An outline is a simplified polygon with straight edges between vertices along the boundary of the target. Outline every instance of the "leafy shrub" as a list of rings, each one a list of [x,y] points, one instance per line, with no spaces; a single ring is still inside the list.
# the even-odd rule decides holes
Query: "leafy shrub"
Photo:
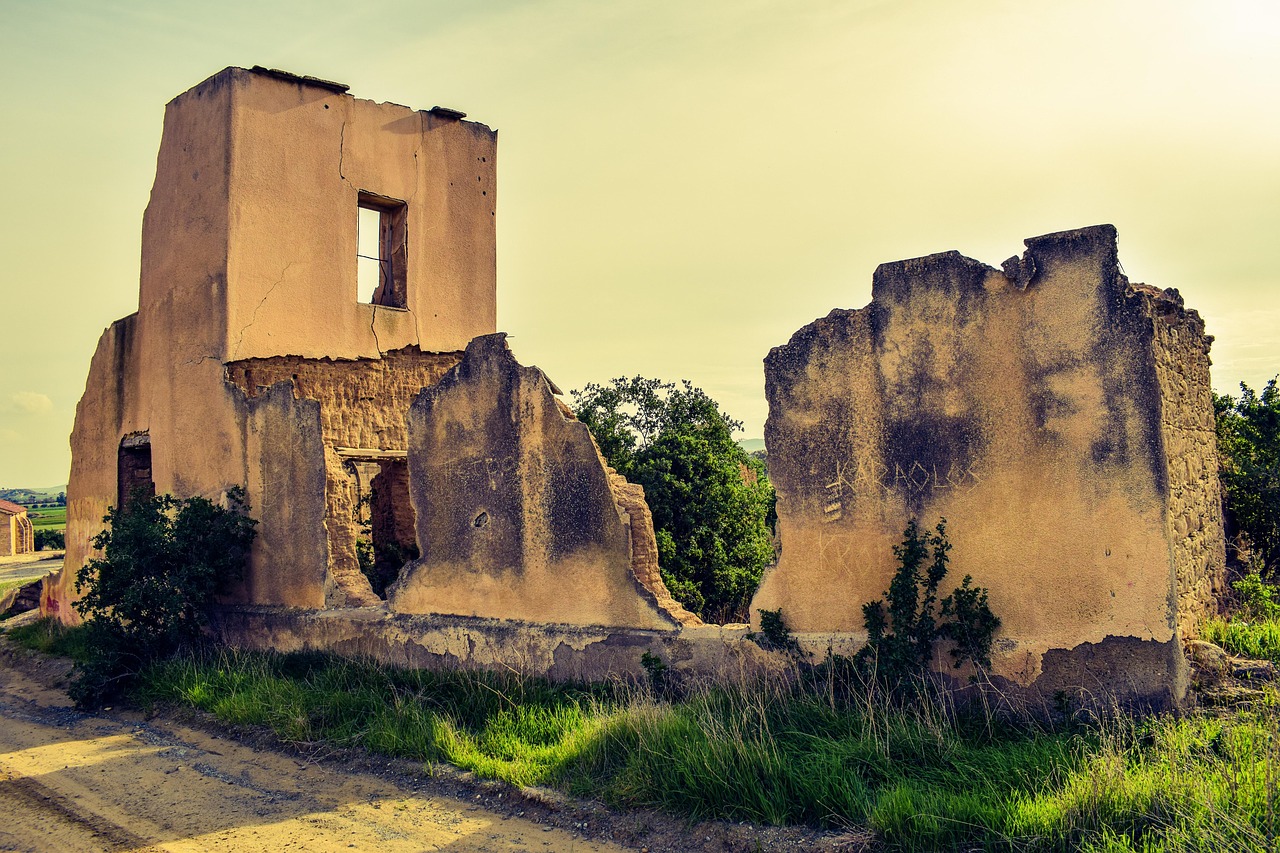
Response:
[[[662,693],[667,687],[671,672],[667,663],[658,655],[645,651],[641,657],[641,664],[646,673],[651,689],[656,693]]]
[[[37,551],[50,550],[59,550],[65,548],[65,532],[62,530],[48,529],[40,529],[35,531],[34,538],[35,547]]]
[[[1272,620],[1280,616],[1280,601],[1276,601],[1279,596],[1275,587],[1263,580],[1256,570],[1231,583],[1236,596],[1236,614],[1247,620],[1254,621]]]
[[[150,496],[138,489],[123,508],[110,508],[103,521],[109,526],[91,540],[104,556],[89,560],[76,574],[76,590],[85,594],[74,606],[85,620],[92,651],[89,661],[77,665],[78,677],[70,692],[80,706],[93,706],[111,698],[136,675],[144,664],[196,643],[207,623],[207,611],[219,589],[240,577],[254,536],[256,521],[248,517],[243,489],[235,488],[228,492],[226,509],[204,498],[177,499],[170,495]]]
[[[953,665],[958,668],[968,660],[980,668],[989,666],[992,641],[1001,621],[989,609],[987,589],[973,587],[971,576],[966,575],[960,587],[938,602],[938,589],[948,571],[950,544],[946,539],[946,519],[939,520],[933,535],[922,532],[915,518],[905,528],[903,542],[893,548],[899,566],[883,598],[863,605],[864,624],[868,633],[868,642],[854,660],[863,671],[891,685],[911,681],[925,675],[934,655],[935,643],[940,639],[952,640]]]
[[[759,633],[752,632],[748,637],[765,649],[781,651],[794,658],[799,659],[805,657],[805,653],[797,642],[783,617],[781,609],[773,610],[767,610],[759,609],[761,629]]]

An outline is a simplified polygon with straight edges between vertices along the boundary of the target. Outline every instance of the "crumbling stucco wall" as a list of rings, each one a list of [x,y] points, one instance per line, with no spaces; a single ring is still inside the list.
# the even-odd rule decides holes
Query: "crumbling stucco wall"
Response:
[[[585,626],[457,616],[398,614],[379,608],[350,608],[319,610],[248,607],[223,610],[214,615],[214,631],[223,641],[240,648],[289,652],[321,650],[398,667],[440,670],[488,670],[563,681],[610,681],[623,677],[646,679],[642,659],[645,652],[658,656],[676,673],[716,677],[720,682],[754,681],[764,674],[784,675],[793,671],[793,664],[782,656],[765,651],[748,637],[748,625],[690,625],[679,630],[605,626]]]
[[[1004,273],[952,252],[880,266],[874,277],[872,304],[858,311],[837,310],[801,330],[766,358],[770,471],[777,493],[782,559],[764,579],[751,610],[781,608],[788,623],[810,643],[851,650],[865,641],[860,607],[884,593],[896,564],[892,551],[911,516],[927,527],[947,517],[955,584],[967,573],[990,590],[990,607],[1003,620],[994,655],[994,674],[1014,688],[1096,690],[1154,704],[1177,703],[1186,687],[1178,625],[1207,608],[1223,551],[1215,485],[1196,485],[1217,475],[1201,444],[1213,425],[1206,368],[1208,343],[1196,315],[1130,285],[1119,269],[1114,228],[1101,226],[1029,239],[1025,256],[1007,261]],[[1185,515],[1209,520],[1190,533]],[[1188,468],[1185,446],[1196,447]],[[1189,371],[1179,361],[1194,355]]]
[[[384,353],[381,358],[348,360],[314,359],[291,356],[241,360],[227,364],[227,379],[251,397],[279,382],[292,383],[298,397],[319,402],[320,436],[324,450],[322,467],[325,474],[326,535],[328,541],[329,581],[321,601],[330,606],[363,606],[381,603],[358,564],[356,549],[358,535],[356,519],[357,487],[339,450],[405,451],[408,445],[405,418],[411,404],[422,388],[434,385],[461,359],[461,353],[425,353],[412,346]],[[408,501],[408,488],[404,488],[403,501]]]
[[[398,105],[353,98],[342,86],[242,69],[228,69],[200,86],[229,89],[229,191],[234,203],[228,234],[227,275],[233,286],[226,299],[228,361],[290,354],[314,358],[377,358],[380,353],[413,345],[425,351],[459,351],[473,337],[496,329],[496,133],[484,125]],[[403,309],[357,303],[357,210],[361,192],[406,203],[408,298]]]
[[[253,556],[236,598],[248,603],[317,608],[324,606],[330,553],[325,536],[326,488],[325,453],[321,435],[320,406],[314,401],[296,398],[289,382],[279,382],[252,399],[240,398],[236,389],[229,389],[245,424],[245,483],[252,516],[259,521]]]
[[[421,391],[409,412],[409,479],[421,558],[409,564],[387,594],[391,612],[446,614],[565,624],[671,629],[681,625],[680,615],[668,610],[632,569],[630,522],[616,501],[606,468],[585,425],[566,415],[542,371],[517,364],[501,334],[478,337],[469,344],[462,360],[440,383]]]

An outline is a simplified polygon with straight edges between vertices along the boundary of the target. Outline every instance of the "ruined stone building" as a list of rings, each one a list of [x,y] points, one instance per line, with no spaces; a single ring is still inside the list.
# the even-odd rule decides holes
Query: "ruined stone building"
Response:
[[[28,517],[27,508],[9,501],[0,499],[0,557],[18,555],[35,551],[33,526]]]
[[[96,350],[72,435],[73,463],[68,492],[67,569],[45,589],[44,608],[72,621],[72,583],[109,506],[120,506],[134,490],[218,498],[232,487],[244,485],[259,533],[247,575],[234,598],[243,604],[308,609],[387,607],[384,596],[405,563],[420,557],[431,568],[450,562],[441,537],[418,530],[424,524],[520,546],[502,554],[514,562],[494,567],[496,577],[525,575],[547,589],[526,608],[508,608],[516,584],[501,583],[506,599],[461,566],[455,590],[436,573],[415,572],[424,588],[391,586],[393,610],[494,616],[518,613],[558,621],[671,627],[680,611],[650,577],[641,585],[630,568],[630,518],[613,503],[606,471],[596,455],[590,521],[607,534],[609,548],[584,560],[563,536],[553,542],[520,537],[519,500],[534,500],[527,471],[530,449],[513,436],[502,457],[468,456],[465,436],[476,418],[522,419],[529,408],[543,412],[538,429],[581,457],[594,448],[584,426],[566,420],[540,371],[522,372],[518,413],[506,387],[433,399],[457,416],[447,436],[422,461],[426,482],[443,466],[461,484],[500,477],[525,491],[455,520],[429,499],[416,510],[410,495],[410,406],[423,389],[435,387],[459,365],[472,339],[488,340],[484,358],[512,361],[495,329],[495,132],[448,109],[425,111],[355,99],[342,85],[268,70],[228,68],[175,99],[167,106],[154,186],[144,218],[139,310],[107,328]],[[598,565],[608,569],[573,581],[583,600],[575,603],[559,584]],[[587,489],[570,476],[546,485],[565,503],[564,489]],[[553,526],[579,528],[583,519],[549,512]],[[549,565],[565,569],[556,584],[537,574]]]
[[[652,523],[641,489],[616,476],[542,371],[518,364],[495,325],[495,132],[449,109],[416,110],[352,98],[341,85],[264,69],[225,69],[167,105],[154,185],[144,218],[139,309],[103,332],[73,427],[64,571],[44,585],[43,610],[73,622],[74,579],[107,512],[138,490],[215,498],[243,486],[259,528],[248,570],[216,619],[224,640],[258,649],[324,648],[410,666],[483,666],[575,679],[640,672],[642,653],[657,653],[677,669],[724,673],[779,665],[747,637],[749,626],[706,626],[672,600],[659,575]],[[865,641],[860,609],[885,591],[906,519],[950,519],[954,577],[972,574],[1003,621],[992,674],[1010,689],[1043,696],[1068,687],[1159,704],[1178,702],[1184,689],[1181,640],[1192,635],[1222,582],[1223,542],[1204,325],[1176,294],[1130,284],[1119,270],[1114,231],[1107,226],[1028,240],[1026,254],[996,271],[954,252],[881,266],[866,309],[835,312],[803,329],[766,359],[769,469],[778,489],[782,561],[767,574],[751,610],[779,609],[809,649],[851,651]]]

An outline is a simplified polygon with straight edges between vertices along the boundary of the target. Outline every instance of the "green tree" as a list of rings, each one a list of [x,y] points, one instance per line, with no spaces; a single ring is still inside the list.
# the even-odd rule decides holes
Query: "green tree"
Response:
[[[1242,382],[1240,398],[1214,395],[1221,479],[1228,530],[1234,534],[1243,534],[1261,566],[1263,576],[1274,581],[1280,562],[1280,392],[1277,388],[1277,378],[1272,378],[1259,394]]]
[[[572,394],[578,418],[589,427],[608,463],[631,481],[643,485],[654,520],[662,576],[673,596],[690,610],[711,621],[746,621],[746,607],[774,553],[767,520],[776,500],[762,463],[745,452],[731,436],[742,425],[722,412],[716,402],[686,380],[676,384],[638,377],[616,379],[607,385],[590,384]]]
[[[85,619],[90,638],[91,659],[78,666],[79,674],[71,692],[79,705],[92,706],[109,699],[133,678],[145,664],[196,642],[207,624],[209,608],[219,590],[241,576],[255,534],[256,521],[248,517],[243,489],[235,488],[227,493],[227,508],[203,498],[177,499],[170,495],[151,496],[138,488],[122,508],[110,508],[103,521],[109,526],[91,540],[104,556],[89,560],[76,574],[76,590],[85,594],[74,606]]]

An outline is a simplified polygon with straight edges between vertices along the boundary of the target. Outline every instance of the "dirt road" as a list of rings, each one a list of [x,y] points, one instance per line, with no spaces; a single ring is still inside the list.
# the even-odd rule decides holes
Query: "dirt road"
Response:
[[[590,840],[516,816],[504,815],[464,801],[412,790],[412,785],[251,747],[176,723],[111,712],[93,716],[74,712],[65,694],[20,671],[0,657],[0,850],[33,851],[327,851],[374,850],[384,853],[403,851],[571,851],[608,853],[626,848]]]

